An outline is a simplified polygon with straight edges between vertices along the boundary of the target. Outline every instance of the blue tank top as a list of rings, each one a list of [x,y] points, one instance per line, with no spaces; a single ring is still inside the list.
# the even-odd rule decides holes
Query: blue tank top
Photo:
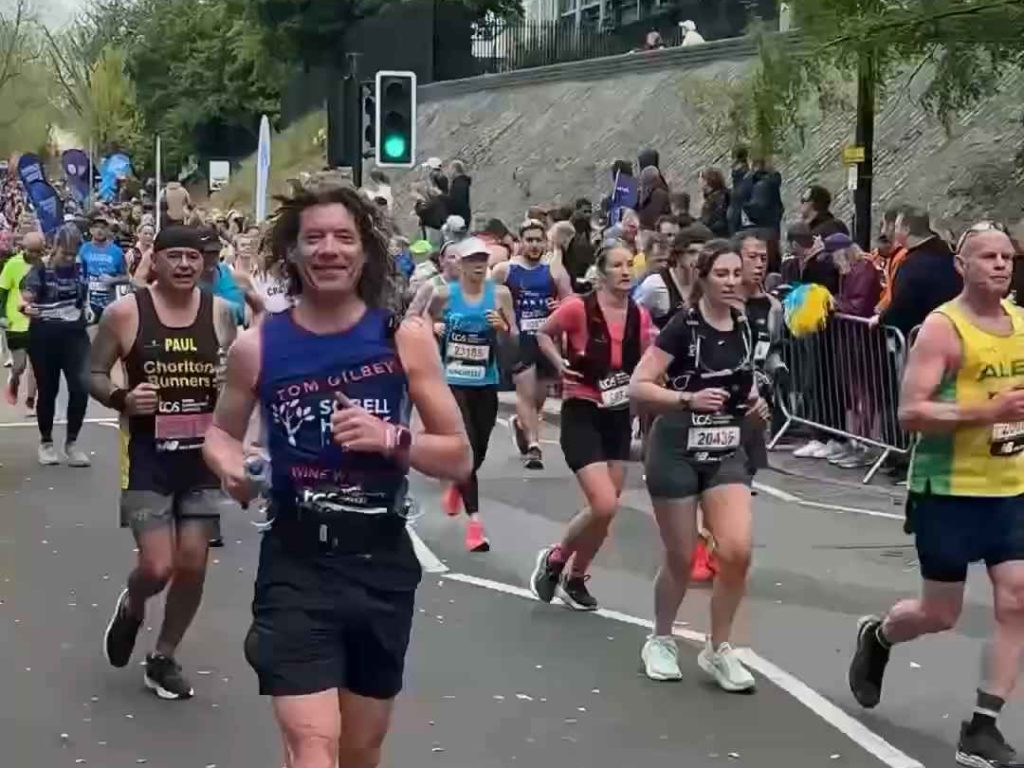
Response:
[[[485,387],[498,385],[499,380],[496,356],[497,333],[489,325],[485,314],[496,309],[495,284],[490,280],[485,280],[482,299],[472,304],[467,302],[459,282],[449,284],[449,297],[444,315],[445,333],[442,352],[447,382],[452,385]]]
[[[345,451],[332,440],[329,419],[335,407],[335,392],[341,392],[371,413],[390,423],[403,424],[408,383],[394,347],[390,312],[368,308],[362,318],[351,328],[341,333],[318,335],[297,326],[288,311],[267,316],[261,328],[262,362],[258,388],[271,463],[272,479],[271,497],[277,514],[288,514],[298,509],[329,515],[341,512],[377,512],[400,509],[405,500],[407,469],[379,454]]]
[[[557,296],[549,265],[543,264],[533,268],[528,268],[516,263],[510,263],[506,284],[512,294],[515,313],[520,334],[533,335],[549,315],[548,300]]]
[[[215,280],[208,288],[214,295],[228,302],[233,312],[236,324],[243,325],[245,320],[245,296],[231,272],[230,268],[222,263],[217,263]]]

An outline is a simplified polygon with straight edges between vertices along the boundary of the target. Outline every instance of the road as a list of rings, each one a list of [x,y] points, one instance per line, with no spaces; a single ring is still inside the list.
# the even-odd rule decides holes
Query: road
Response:
[[[527,475],[513,455],[506,427],[497,427],[481,477],[483,514],[493,546],[489,554],[463,552],[460,522],[438,513],[439,484],[418,477],[414,490],[426,511],[414,527],[444,572],[425,575],[402,694],[384,765],[458,768],[584,766],[593,768],[744,765],[774,768],[951,765],[959,717],[972,707],[979,650],[991,619],[984,574],[973,574],[968,605],[959,631],[896,650],[881,707],[869,714],[858,710],[846,689],[845,674],[857,616],[884,608],[918,587],[912,548],[897,520],[798,504],[792,482],[782,494],[762,490],[755,501],[756,549],[748,599],[742,610],[735,639],[758,674],[758,692],[751,696],[729,696],[711,687],[696,668],[694,639],[706,626],[708,591],[696,589],[680,615],[684,680],[675,684],[653,684],[639,673],[638,650],[647,631],[657,536],[636,467],[611,539],[597,561],[591,585],[606,611],[584,616],[523,596],[536,549],[554,540],[581,501],[555,444],[544,443],[548,469]],[[192,702],[160,702],[142,689],[140,668],[110,669],[100,655],[100,635],[133,556],[130,535],[117,528],[117,434],[109,424],[89,423],[81,439],[96,462],[91,469],[41,468],[35,462],[36,431],[5,405],[0,410],[0,682],[6,692],[0,710],[0,737],[9,754],[4,765],[188,768],[278,766],[280,752],[267,701],[258,698],[254,676],[242,657],[259,537],[251,516],[240,510],[223,521],[227,548],[213,551],[204,605],[179,654],[198,691]],[[1014,701],[1002,720],[1009,737],[1024,733],[1022,710]],[[140,661],[161,610],[153,603],[138,651]],[[864,507],[877,506],[877,496],[864,495]]]

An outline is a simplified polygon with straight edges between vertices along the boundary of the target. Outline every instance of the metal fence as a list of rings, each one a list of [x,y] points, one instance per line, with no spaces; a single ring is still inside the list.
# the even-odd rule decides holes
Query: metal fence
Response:
[[[801,338],[787,338],[783,344],[782,354],[789,371],[788,385],[780,388],[776,404],[785,419],[768,446],[772,450],[792,424],[800,424],[818,429],[834,437],[851,440],[866,448],[869,468],[862,482],[869,483],[880,467],[893,455],[908,453],[912,445],[912,435],[901,428],[898,419],[899,387],[906,360],[907,342],[898,328],[873,326],[864,318],[837,314],[832,316],[820,332]]]

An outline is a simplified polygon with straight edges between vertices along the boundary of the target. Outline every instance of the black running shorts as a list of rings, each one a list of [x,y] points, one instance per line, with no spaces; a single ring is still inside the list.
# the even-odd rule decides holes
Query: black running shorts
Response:
[[[414,612],[415,586],[383,589],[369,587],[373,567],[367,559],[353,566],[350,555],[300,553],[285,545],[272,529],[263,537],[253,603],[253,622],[245,640],[244,649],[247,660],[258,676],[260,695],[281,696],[306,695],[336,688],[375,699],[391,699],[400,692]],[[365,577],[353,578],[350,568],[358,568]]]
[[[574,473],[591,464],[617,461],[624,462],[629,460],[632,434],[632,422],[629,408],[603,409],[590,400],[572,398],[562,402],[560,426],[560,444],[567,464]]]
[[[753,472],[743,444],[733,453],[719,461],[696,463],[686,453],[687,423],[683,413],[662,415],[656,419],[651,429],[646,449],[645,466],[647,487],[652,498],[659,499],[677,500],[700,496],[704,492],[714,487],[735,484],[750,486]]]
[[[970,563],[983,562],[989,567],[1012,561],[1024,561],[1024,496],[996,497],[949,496],[924,493],[909,493],[907,511],[916,539],[916,547],[922,576],[925,580],[954,583],[965,582]]]
[[[531,368],[535,368],[537,379],[544,381],[551,381],[557,379],[558,375],[556,370],[548,358],[540,349],[536,337],[531,334],[521,334],[518,338],[518,358],[513,368],[513,376]]]

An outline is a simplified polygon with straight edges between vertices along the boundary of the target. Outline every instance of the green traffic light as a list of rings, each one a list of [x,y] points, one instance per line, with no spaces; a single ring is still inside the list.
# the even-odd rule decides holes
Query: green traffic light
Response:
[[[383,147],[384,155],[390,159],[395,159],[403,157],[406,151],[406,139],[401,135],[393,134],[384,138]]]

